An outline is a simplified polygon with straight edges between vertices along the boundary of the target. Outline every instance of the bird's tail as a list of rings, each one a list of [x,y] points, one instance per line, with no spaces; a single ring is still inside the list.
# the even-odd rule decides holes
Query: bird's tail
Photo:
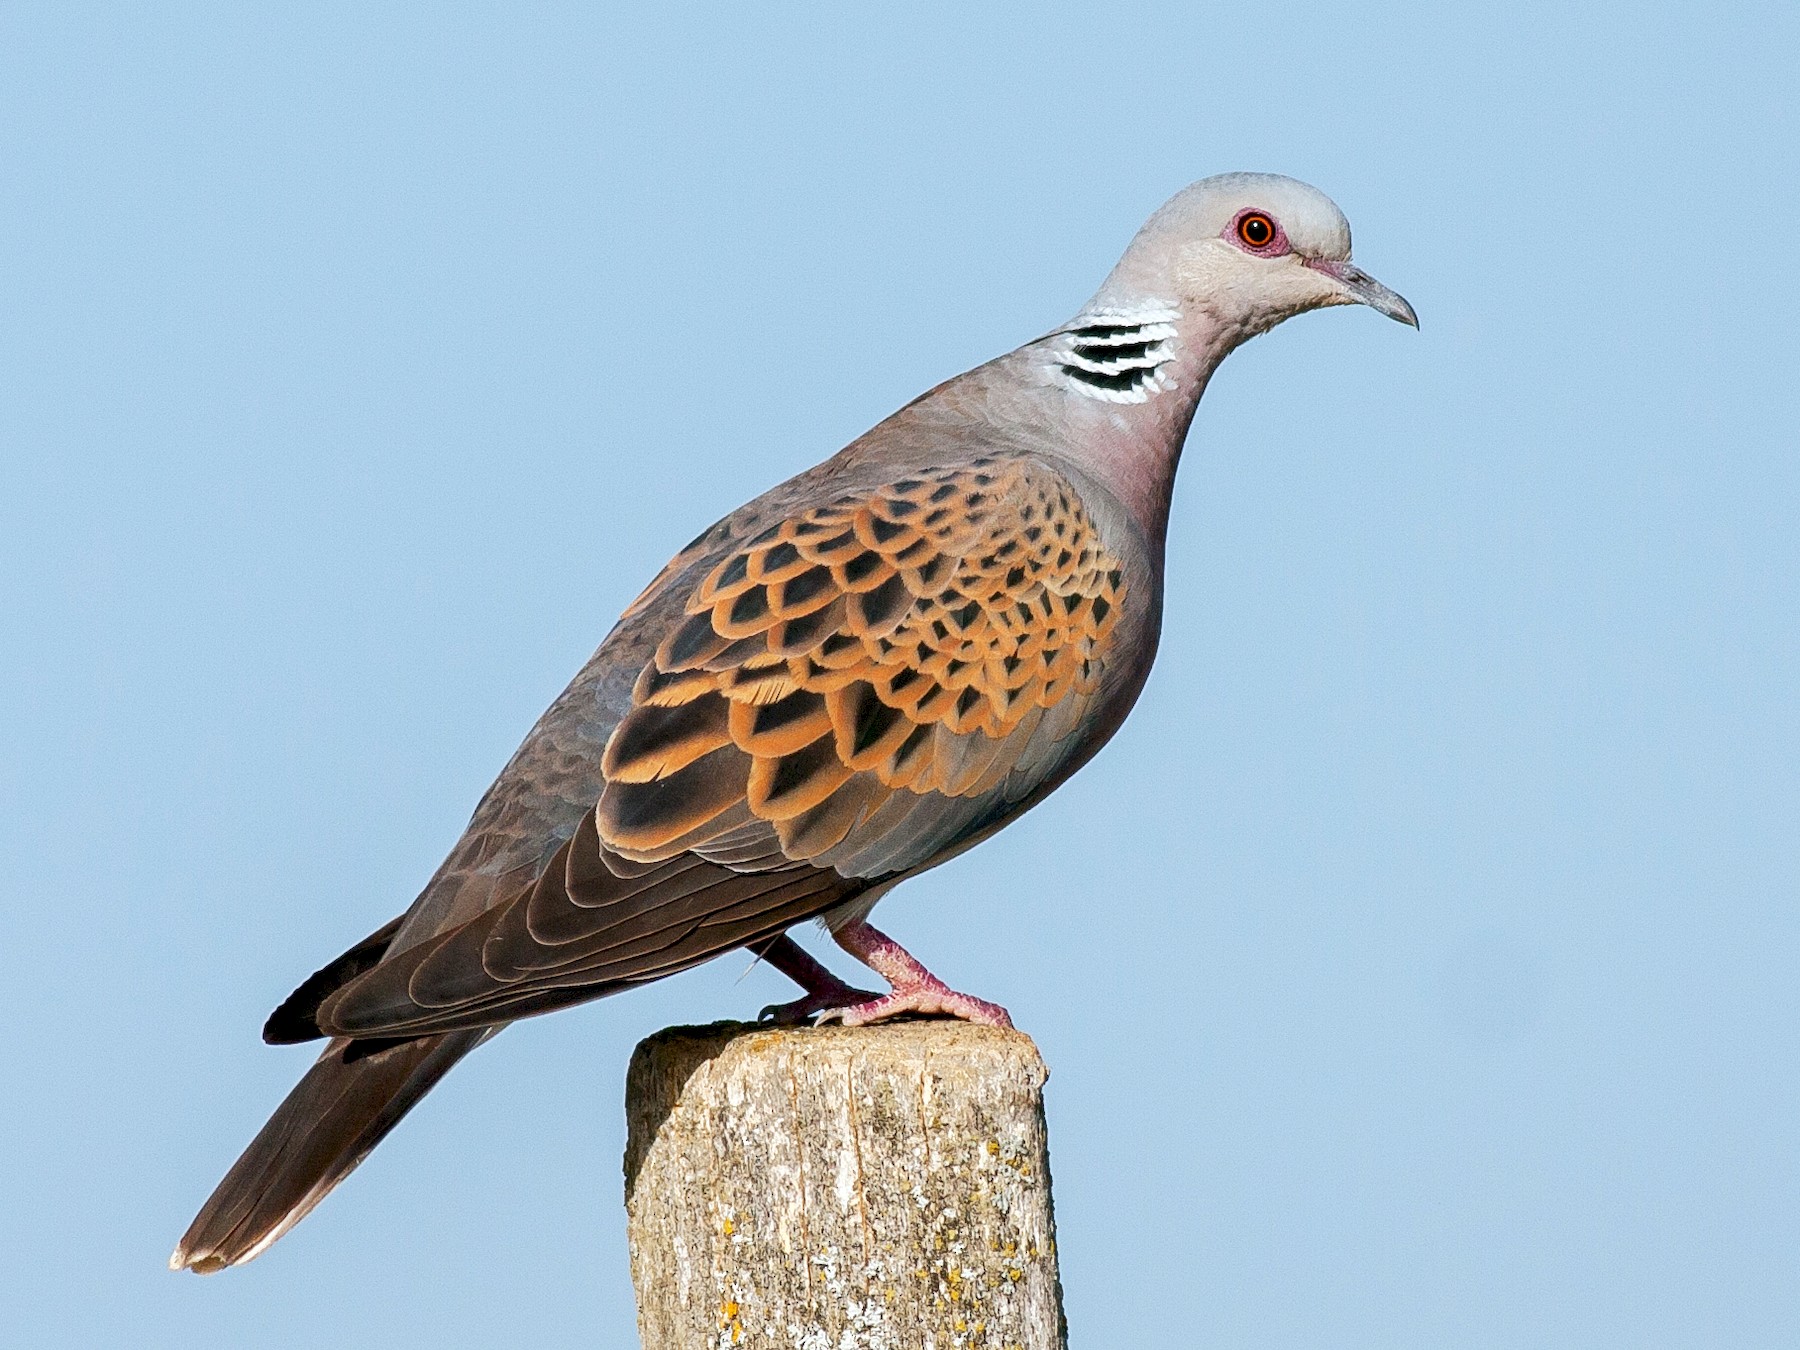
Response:
[[[293,1226],[342,1180],[456,1062],[494,1032],[487,1028],[427,1036],[389,1044],[335,1040],[299,1082],[213,1192],[169,1259],[171,1269],[191,1268],[202,1275],[253,1259]]]

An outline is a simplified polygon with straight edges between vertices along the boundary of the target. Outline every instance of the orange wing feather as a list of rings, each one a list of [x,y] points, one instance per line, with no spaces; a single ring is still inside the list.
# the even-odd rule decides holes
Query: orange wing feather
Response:
[[[878,812],[890,823],[905,814],[905,797],[967,798],[989,791],[1017,767],[1027,746],[1067,736],[1096,687],[1123,597],[1124,577],[1074,490],[1060,475],[1034,462],[977,460],[967,467],[921,472],[875,491],[845,496],[774,525],[716,564],[688,596],[682,621],[663,639],[635,685],[632,709],[613,732],[601,766],[608,781],[596,817],[605,847],[637,862],[656,862],[722,839],[742,847],[746,829],[774,830],[785,860],[821,859]]]

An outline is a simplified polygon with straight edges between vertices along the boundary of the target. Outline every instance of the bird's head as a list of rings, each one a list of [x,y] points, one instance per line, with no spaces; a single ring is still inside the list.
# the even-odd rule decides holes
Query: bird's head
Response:
[[[1351,232],[1343,213],[1327,195],[1298,180],[1275,174],[1233,173],[1203,179],[1184,189],[1157,211],[1144,226],[1097,299],[1118,302],[1134,291],[1137,297],[1167,296],[1186,310],[1208,313],[1233,341],[1255,335],[1296,314],[1332,305],[1361,304],[1416,328],[1419,321],[1409,302],[1351,263]]]

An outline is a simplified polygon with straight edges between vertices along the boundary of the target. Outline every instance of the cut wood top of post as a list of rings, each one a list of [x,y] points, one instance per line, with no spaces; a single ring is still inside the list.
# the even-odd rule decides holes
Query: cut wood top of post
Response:
[[[861,1027],[779,1027],[731,1021],[666,1028],[644,1039],[635,1050],[628,1072],[627,1103],[630,1131],[625,1163],[627,1199],[631,1196],[644,1157],[664,1119],[675,1108],[695,1074],[703,1072],[718,1086],[765,1073],[803,1072],[809,1077],[824,1077],[837,1067],[846,1072],[856,1063],[878,1060],[895,1069],[961,1082],[971,1077],[988,1080],[982,1095],[1019,1092],[1036,1097],[1050,1074],[1033,1040],[1023,1032],[948,1019],[918,1019]]]

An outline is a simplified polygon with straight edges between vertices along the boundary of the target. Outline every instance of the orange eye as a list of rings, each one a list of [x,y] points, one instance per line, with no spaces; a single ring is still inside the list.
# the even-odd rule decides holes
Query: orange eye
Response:
[[[1268,215],[1258,212],[1252,212],[1242,217],[1237,226],[1237,232],[1242,242],[1252,248],[1260,249],[1266,247],[1273,242],[1276,236],[1276,225]]]

